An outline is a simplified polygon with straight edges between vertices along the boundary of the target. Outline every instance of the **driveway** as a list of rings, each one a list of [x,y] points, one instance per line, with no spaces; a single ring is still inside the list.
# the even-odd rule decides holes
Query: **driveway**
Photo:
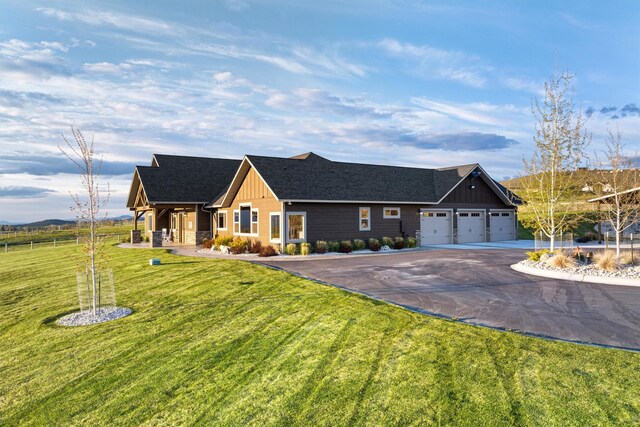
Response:
[[[528,333],[567,340],[640,350],[640,288],[583,283],[530,276],[512,270],[509,266],[524,258],[523,250],[480,249],[476,250],[430,250],[358,257],[343,256],[335,259],[319,260],[281,261],[270,259],[259,262],[384,300],[418,311],[458,318],[464,322],[517,330]]]

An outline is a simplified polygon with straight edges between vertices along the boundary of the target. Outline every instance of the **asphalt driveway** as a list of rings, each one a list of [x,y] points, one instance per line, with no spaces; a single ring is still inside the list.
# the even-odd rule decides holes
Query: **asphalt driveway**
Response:
[[[456,318],[466,322],[516,330],[560,339],[640,350],[640,288],[583,283],[529,276],[512,270],[509,266],[523,258],[523,250],[432,250],[359,257],[346,256],[335,259],[318,260],[282,261],[271,259],[260,262],[416,310]]]

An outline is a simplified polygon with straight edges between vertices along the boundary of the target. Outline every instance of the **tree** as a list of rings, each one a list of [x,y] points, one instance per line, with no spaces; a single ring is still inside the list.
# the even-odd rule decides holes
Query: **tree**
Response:
[[[557,67],[555,73],[544,86],[545,94],[543,102],[534,99],[532,107],[532,115],[536,121],[534,138],[535,148],[530,160],[524,159],[524,175],[521,195],[532,215],[523,220],[526,226],[531,226],[549,238],[551,251],[555,251],[555,235],[567,230],[575,218],[572,214],[576,211],[576,198],[574,192],[578,185],[578,170],[584,158],[584,150],[590,140],[584,129],[585,120],[580,110],[576,111],[573,101],[573,76],[565,72],[558,74]]]
[[[83,191],[86,198],[81,198],[79,194],[70,193],[75,205],[70,209],[75,213],[78,225],[85,223],[89,225],[89,235],[84,238],[83,250],[85,255],[83,261],[83,268],[88,272],[91,281],[90,302],[93,314],[95,317],[98,304],[98,272],[106,261],[103,238],[98,237],[96,230],[99,220],[106,217],[106,213],[101,217],[100,212],[107,205],[109,198],[109,187],[107,183],[106,197],[103,198],[98,183],[99,174],[102,161],[95,162],[94,141],[93,136],[90,143],[86,141],[80,130],[72,126],[71,130],[73,138],[73,144],[62,133],[62,138],[68,148],[58,147],[63,154],[77,166],[80,172]]]
[[[638,164],[630,157],[625,155],[625,147],[622,141],[622,133],[618,128],[614,133],[609,128],[604,151],[604,162],[599,162],[602,167],[599,170],[601,183],[606,183],[611,194],[604,198],[599,198],[598,203],[606,203],[606,208],[601,211],[602,219],[610,224],[615,234],[616,242],[616,257],[619,262],[621,238],[624,231],[640,218],[640,207],[636,195],[623,193],[627,190],[637,188],[640,184],[640,180],[638,176]],[[603,167],[611,168],[606,170]]]

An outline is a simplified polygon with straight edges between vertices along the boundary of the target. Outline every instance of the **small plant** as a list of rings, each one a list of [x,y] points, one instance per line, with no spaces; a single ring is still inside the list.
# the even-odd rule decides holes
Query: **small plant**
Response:
[[[261,252],[262,246],[261,242],[258,240],[256,241],[251,243],[249,247],[249,253],[255,254],[259,254]]]
[[[547,260],[547,264],[553,267],[558,268],[564,269],[571,268],[575,268],[577,264],[574,258],[568,255],[560,250],[559,250],[554,253],[554,255]]]
[[[306,243],[301,243],[300,248],[300,254],[304,256],[308,256],[312,251],[312,247],[310,243],[304,242]]]
[[[379,240],[374,238],[370,238],[368,242],[370,250],[375,252],[380,251],[381,245]]]
[[[409,248],[416,248],[417,244],[417,242],[416,238],[412,237],[408,237],[405,242],[406,247]]]
[[[403,249],[405,245],[405,239],[402,237],[397,237],[394,239],[393,246],[389,246],[391,247],[398,250]]]
[[[597,268],[608,271],[617,271],[618,267],[616,260],[616,255],[614,251],[608,250],[599,253],[594,256],[594,262]]]
[[[288,255],[296,255],[298,252],[298,245],[295,243],[290,243],[286,245],[285,252]]]
[[[126,235],[122,240],[122,242],[126,243],[130,243],[131,241],[131,237],[130,235]]]
[[[316,242],[315,252],[319,254],[324,254],[327,252],[328,246],[326,241],[320,240]]]
[[[393,239],[389,237],[383,237],[382,240],[382,245],[385,245],[389,247],[389,248],[393,248],[395,243]]]
[[[364,240],[358,239],[354,239],[353,244],[353,250],[357,251],[366,249],[366,244]]]
[[[214,240],[214,244],[217,249],[220,249],[222,245],[223,246],[230,246],[230,245],[234,238],[231,236],[224,236],[218,235]]]
[[[540,262],[542,256],[546,254],[549,254],[550,251],[547,249],[543,249],[541,250],[529,252],[526,252],[527,258],[529,260],[535,262]]]
[[[249,243],[247,240],[238,239],[234,239],[229,245],[231,253],[236,255],[240,254],[245,253],[248,247]]]
[[[203,248],[207,249],[211,249],[214,245],[214,240],[212,239],[204,239],[202,242],[202,244]]]
[[[327,244],[328,253],[329,252],[338,252],[340,247],[340,243],[336,241],[329,241]]]
[[[261,247],[261,249],[259,253],[259,257],[268,257],[277,256],[278,254],[274,247],[270,245],[265,247]]]
[[[341,241],[339,245],[339,252],[344,253],[351,253],[353,249],[352,246],[352,242],[349,240],[344,240],[346,241]]]
[[[640,265],[640,254],[638,253],[633,253],[630,251],[626,251],[621,253],[620,258],[620,263],[623,265]]]

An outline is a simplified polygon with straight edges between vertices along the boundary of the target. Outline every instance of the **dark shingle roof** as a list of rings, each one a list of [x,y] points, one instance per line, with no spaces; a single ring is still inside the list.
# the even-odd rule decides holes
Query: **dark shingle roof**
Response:
[[[415,202],[435,203],[443,197],[470,172],[478,165],[469,165],[440,169],[429,169],[352,163],[334,162],[311,153],[291,158],[283,158],[256,156],[246,156],[265,180],[278,198],[282,200],[355,201]]]
[[[237,160],[154,154],[158,166],[137,166],[136,168],[145,191],[148,201],[153,204],[164,203],[207,203],[224,191],[233,179],[241,161]],[[131,196],[128,205],[132,205]]]

